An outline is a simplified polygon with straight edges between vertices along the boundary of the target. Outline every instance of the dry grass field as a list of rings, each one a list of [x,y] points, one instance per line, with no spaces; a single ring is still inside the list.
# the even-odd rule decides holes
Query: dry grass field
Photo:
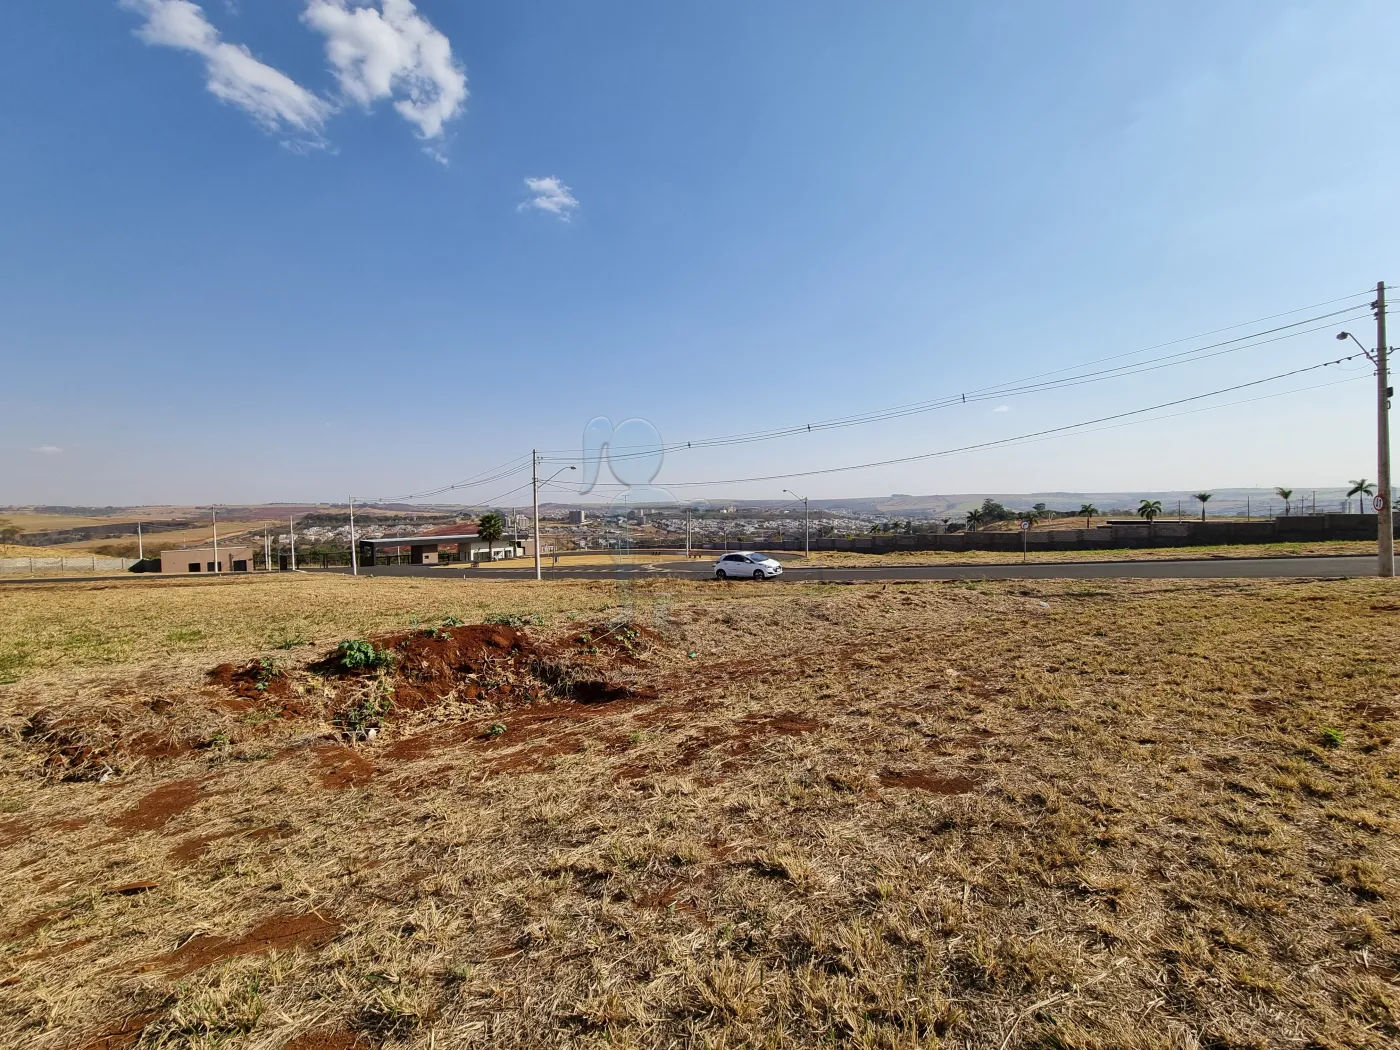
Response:
[[[1125,581],[761,587],[704,582],[530,583],[332,577],[68,585],[0,594],[0,907],[0,1046],[47,1050],[584,1047],[1119,1048],[1394,1047],[1400,1039],[1400,762],[1393,737],[1400,698],[1400,590],[1385,581]],[[395,654],[383,667],[346,668],[335,643],[369,637],[350,660]]]

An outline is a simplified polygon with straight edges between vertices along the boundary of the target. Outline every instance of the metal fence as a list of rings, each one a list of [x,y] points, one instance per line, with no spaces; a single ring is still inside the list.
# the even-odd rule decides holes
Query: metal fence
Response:
[[[109,557],[94,555],[79,555],[75,556],[44,556],[0,558],[0,574],[33,574],[56,571],[125,571],[135,564],[135,559]]]

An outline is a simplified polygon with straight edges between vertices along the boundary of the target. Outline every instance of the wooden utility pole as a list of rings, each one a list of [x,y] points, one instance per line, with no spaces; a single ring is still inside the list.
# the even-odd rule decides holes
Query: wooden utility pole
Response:
[[[1385,287],[1384,282],[1379,282],[1374,307],[1377,324],[1377,345],[1376,356],[1378,400],[1377,436],[1378,442],[1378,494],[1375,501],[1378,523],[1378,576],[1393,577],[1395,573],[1394,558],[1394,537],[1388,416],[1391,391],[1388,378],[1388,349],[1387,345]]]

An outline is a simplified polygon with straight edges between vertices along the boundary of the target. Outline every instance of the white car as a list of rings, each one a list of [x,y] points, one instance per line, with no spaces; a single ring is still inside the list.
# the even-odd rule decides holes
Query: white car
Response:
[[[781,576],[783,570],[780,563],[769,555],[755,552],[733,552],[723,556],[716,562],[714,575],[718,579],[740,578],[760,580]]]

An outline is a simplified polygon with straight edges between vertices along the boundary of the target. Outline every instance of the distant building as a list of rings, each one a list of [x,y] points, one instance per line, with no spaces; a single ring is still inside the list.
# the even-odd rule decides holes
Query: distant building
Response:
[[[161,573],[246,572],[251,570],[253,562],[252,547],[220,545],[216,551],[212,544],[206,547],[179,549],[170,549],[160,552]]]
[[[567,524],[576,525],[582,525],[587,523],[587,515],[585,510],[572,510],[567,513],[566,520]]]
[[[363,566],[373,566],[387,554],[398,554],[407,548],[410,564],[434,565],[447,561],[465,562],[502,560],[525,556],[526,547],[506,535],[490,543],[481,539],[474,525],[443,526],[415,535],[358,540],[359,563]],[[443,546],[452,548],[451,556],[444,557]]]

